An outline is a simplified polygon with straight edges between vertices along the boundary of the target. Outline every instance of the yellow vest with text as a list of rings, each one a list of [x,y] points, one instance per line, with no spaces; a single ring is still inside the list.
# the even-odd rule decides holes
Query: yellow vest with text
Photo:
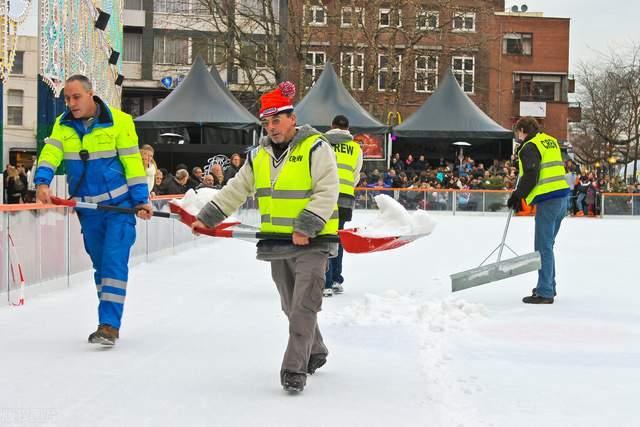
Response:
[[[527,144],[535,144],[541,155],[541,161],[539,174],[537,184],[533,189],[526,197],[527,204],[531,204],[537,196],[564,189],[569,189],[569,185],[565,178],[566,172],[559,145],[556,139],[544,133],[538,133],[535,137],[525,142],[522,148]],[[519,175],[523,176],[523,168],[521,160],[519,156]]]
[[[271,168],[272,156],[261,146],[252,160],[256,191],[261,219],[261,232],[293,233],[295,220],[308,204],[312,191],[312,180],[310,168],[310,162],[311,148],[320,136],[316,134],[304,139],[291,150],[281,169],[277,178],[272,185]],[[338,229],[338,212],[337,207],[318,235],[336,234]]]
[[[353,173],[355,171],[361,150],[360,145],[354,140],[342,142],[333,146],[336,157],[339,180],[339,193],[351,196],[355,196],[355,185]]]

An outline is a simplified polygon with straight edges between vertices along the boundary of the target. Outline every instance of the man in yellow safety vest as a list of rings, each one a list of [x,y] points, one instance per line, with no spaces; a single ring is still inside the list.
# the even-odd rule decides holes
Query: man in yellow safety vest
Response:
[[[336,115],[332,121],[331,128],[325,135],[335,152],[337,164],[339,181],[339,195],[338,199],[339,219],[339,229],[343,229],[346,222],[351,220],[353,209],[355,205],[355,187],[358,183],[363,162],[363,156],[361,148],[358,142],[354,141],[353,137],[349,131],[349,119],[343,115]],[[344,293],[342,269],[343,248],[340,244],[338,255],[329,259],[325,283],[324,296],[328,297],[334,294]]]
[[[337,244],[311,238],[321,235],[336,235],[338,228],[338,173],[333,149],[318,131],[307,125],[297,126],[292,101],[296,89],[291,82],[283,82],[278,88],[261,96],[260,119],[267,134],[249,154],[245,163],[234,176],[199,213],[192,227],[214,227],[241,206],[252,193],[257,197],[261,220],[260,231],[291,234],[291,241],[261,240],[257,246],[257,259],[271,262],[272,277],[280,294],[281,306],[289,321],[289,340],[280,371],[281,384],[286,391],[302,391],[306,384],[306,376],[325,364],[328,353],[317,324],[317,314],[321,309],[325,275],[328,256],[337,254]]]
[[[515,125],[516,138],[521,144],[517,152],[519,165],[519,181],[517,187],[508,200],[508,206],[517,212],[523,199],[530,205],[536,205],[535,224],[535,250],[540,253],[542,265],[539,271],[537,285],[530,296],[523,298],[523,303],[536,304],[553,304],[556,293],[554,247],[555,239],[567,210],[566,205],[570,187],[565,178],[566,173],[559,144],[556,139],[540,131],[539,123],[532,117],[522,117]]]

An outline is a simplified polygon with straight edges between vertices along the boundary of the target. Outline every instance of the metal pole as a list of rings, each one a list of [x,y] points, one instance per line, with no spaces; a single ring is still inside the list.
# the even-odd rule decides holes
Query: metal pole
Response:
[[[603,192],[601,195],[601,218],[603,218],[605,214],[605,195]]]
[[[452,198],[452,212],[454,216],[455,216],[457,208],[457,196],[458,192],[457,191],[453,191],[451,192]]]
[[[2,262],[4,274],[6,282],[7,300],[8,304],[10,301],[9,289],[10,279],[9,252],[9,213],[3,211],[2,216],[2,231],[3,253],[3,257]]]
[[[66,277],[67,287],[70,287],[71,264],[70,241],[70,210],[66,208],[62,210],[64,218],[64,251],[66,259]]]

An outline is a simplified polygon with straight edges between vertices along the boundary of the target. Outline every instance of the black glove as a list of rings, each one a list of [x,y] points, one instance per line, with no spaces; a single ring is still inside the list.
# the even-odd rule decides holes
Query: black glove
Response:
[[[520,211],[522,206],[521,204],[522,198],[518,193],[514,191],[509,198],[507,202],[507,206],[511,209],[513,209],[516,213]]]

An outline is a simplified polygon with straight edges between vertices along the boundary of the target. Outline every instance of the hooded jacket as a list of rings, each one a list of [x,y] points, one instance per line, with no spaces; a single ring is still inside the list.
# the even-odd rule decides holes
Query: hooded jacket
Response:
[[[318,139],[311,150],[310,159],[311,164],[312,194],[307,205],[294,222],[294,230],[313,238],[320,232],[335,210],[338,197],[338,176],[335,155],[331,147],[318,131],[306,124],[297,128],[297,133],[277,159],[274,153],[273,143],[268,136],[260,138],[259,145],[249,153],[247,160],[237,173],[213,198],[197,215],[198,220],[212,228],[241,207],[247,198],[255,193],[255,180],[252,161],[258,150],[263,149],[271,156],[271,176],[274,183],[288,158],[288,154],[296,144],[313,135],[318,135]],[[308,246],[296,246],[290,241],[261,240],[257,246],[257,259],[268,261],[294,257],[309,250],[316,250],[336,255],[338,244],[312,240]]]

